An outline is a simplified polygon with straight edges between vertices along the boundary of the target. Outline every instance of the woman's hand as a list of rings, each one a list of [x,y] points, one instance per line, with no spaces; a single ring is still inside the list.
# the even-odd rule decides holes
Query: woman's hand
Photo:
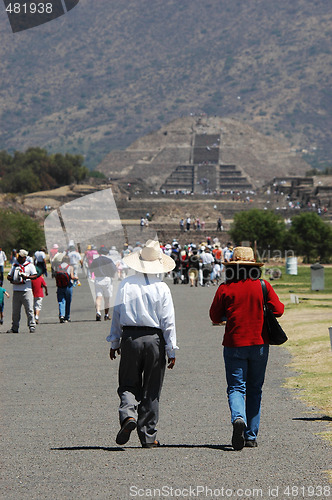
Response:
[[[168,358],[168,369],[173,369],[173,368],[175,364],[176,358]]]

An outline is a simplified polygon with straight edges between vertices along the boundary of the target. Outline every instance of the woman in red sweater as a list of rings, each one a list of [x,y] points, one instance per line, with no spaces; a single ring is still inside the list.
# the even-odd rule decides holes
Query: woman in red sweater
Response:
[[[263,311],[263,294],[260,280],[262,263],[257,263],[254,258],[253,250],[248,247],[236,247],[231,261],[226,263],[226,282],[220,285],[216,293],[210,309],[210,318],[214,324],[219,324],[227,317],[225,332],[223,341],[228,400],[231,412],[231,420],[233,427],[232,445],[235,450],[241,450],[244,446],[251,447],[256,447],[260,418],[261,397],[269,351],[268,337],[264,324]],[[270,284],[265,281],[267,289],[267,306],[274,312],[275,316],[281,316],[284,311],[284,307]]]

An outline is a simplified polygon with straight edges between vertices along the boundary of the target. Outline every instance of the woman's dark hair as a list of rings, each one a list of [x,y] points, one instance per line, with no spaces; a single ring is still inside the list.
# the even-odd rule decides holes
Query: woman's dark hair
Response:
[[[242,265],[232,265],[230,266],[225,266],[225,274],[227,283],[235,282],[248,279],[256,280],[261,277],[261,270],[258,266],[252,265],[240,266]]]

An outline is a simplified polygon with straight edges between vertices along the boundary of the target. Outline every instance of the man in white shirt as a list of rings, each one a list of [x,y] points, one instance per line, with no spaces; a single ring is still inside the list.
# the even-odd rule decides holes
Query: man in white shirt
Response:
[[[95,291],[96,303],[95,301],[96,309],[96,321],[101,321],[101,310],[102,300],[104,303],[104,320],[110,320],[109,311],[111,298],[113,294],[113,289],[112,280],[117,272],[117,268],[111,257],[109,255],[108,249],[103,246],[99,249],[99,256],[93,260],[90,266],[90,271],[94,273],[95,279]]]
[[[224,262],[230,262],[233,254],[233,247],[231,244],[231,242],[228,242],[226,246],[223,248],[222,253],[223,251],[223,256]]]
[[[41,250],[37,250],[34,255],[35,260],[34,262],[36,267],[38,266],[41,270],[44,275],[47,276],[47,272],[46,255],[43,247]]]
[[[4,267],[6,263],[7,259],[5,252],[3,251],[1,247],[0,248],[0,285],[1,287],[3,283],[4,271]]]
[[[73,268],[73,273],[76,278],[78,277],[78,265],[80,264],[82,268],[83,264],[82,258],[79,252],[77,251],[76,250],[74,245],[70,245],[68,249],[68,255],[70,260],[70,264]]]
[[[207,247],[203,247],[200,257],[202,262],[202,273],[203,283],[201,283],[201,284],[209,286],[211,271],[212,273],[214,262],[214,258],[210,251],[211,250]]]
[[[157,275],[171,271],[174,267],[174,260],[162,253],[159,242],[154,240],[148,240],[144,248],[139,252],[134,252],[122,259],[128,267],[137,271],[136,275],[130,276],[122,281],[118,290],[114,309],[110,334],[106,339],[111,342],[110,357],[113,361],[116,357],[116,353],[121,354],[119,370],[119,385],[118,392],[120,399],[119,415],[121,428],[116,438],[117,444],[122,445],[128,441],[132,430],[136,428],[142,447],[151,448],[159,446],[159,441],[156,440],[156,425],[158,421],[159,407],[159,401],[166,365],[165,352],[168,358],[168,368],[172,369],[175,363],[176,337],[174,306],[169,288]]]
[[[17,262],[14,263],[7,277],[8,280],[12,283],[13,287],[12,310],[12,328],[6,333],[18,333],[21,314],[21,307],[24,306],[27,317],[30,333],[34,333],[35,329],[34,304],[32,288],[30,280],[37,278],[37,272],[35,266],[27,260],[28,254],[27,250],[21,249],[18,254],[17,258]]]
[[[189,215],[186,220],[186,231],[190,231],[191,221],[191,219]]]

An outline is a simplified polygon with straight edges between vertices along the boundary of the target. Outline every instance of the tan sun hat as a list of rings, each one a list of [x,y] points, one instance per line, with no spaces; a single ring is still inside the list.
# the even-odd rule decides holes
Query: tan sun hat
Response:
[[[198,278],[198,270],[195,268],[191,268],[188,270],[188,274],[189,278],[196,279]]]
[[[224,265],[252,265],[260,267],[264,265],[263,263],[256,262],[254,255],[253,249],[250,247],[243,247],[239,246],[234,248],[233,255],[231,261],[227,262],[224,262]]]
[[[145,245],[140,251],[131,253],[123,258],[123,262],[129,267],[139,272],[149,274],[153,274],[166,273],[172,270],[176,265],[174,260],[170,257],[166,255],[161,251],[159,241],[155,240],[148,240]]]

